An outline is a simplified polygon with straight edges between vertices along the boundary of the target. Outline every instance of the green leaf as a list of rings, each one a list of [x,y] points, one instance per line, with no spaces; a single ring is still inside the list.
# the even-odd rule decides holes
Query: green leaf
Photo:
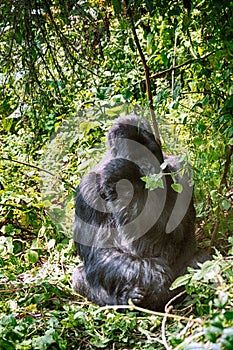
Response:
[[[205,334],[207,338],[208,339],[213,343],[215,343],[217,339],[222,333],[222,328],[219,328],[215,326],[211,326],[205,330]]]
[[[99,88],[98,88],[96,93],[96,97],[101,100],[105,100],[109,99],[111,92],[112,94],[113,88],[111,87],[101,87]]]
[[[196,270],[198,271],[192,276],[192,281],[204,280],[205,281],[211,280],[215,278],[219,274],[220,270],[220,266],[218,261],[207,261],[205,262],[204,262],[200,270]]]
[[[174,182],[171,186],[174,191],[178,193],[181,193],[183,191],[183,187],[182,184],[175,183]]]
[[[132,90],[131,88],[128,88],[124,89],[124,90],[122,94],[123,97],[126,101],[130,99],[132,96],[133,95]]]
[[[231,207],[231,202],[229,200],[225,199],[224,199],[219,203],[221,208],[224,210],[228,211]]]
[[[54,340],[54,336],[55,330],[53,329],[48,329],[43,336],[39,337],[33,339],[33,348],[36,349],[41,350],[45,350],[49,348],[49,344],[50,345],[55,342]]]
[[[164,188],[163,177],[164,175],[161,171],[161,173],[149,175],[150,176],[143,177],[140,179],[146,183],[146,189],[153,190],[157,188]]]
[[[231,96],[230,96],[226,99],[225,106],[226,109],[232,109],[233,107],[233,95]]]
[[[106,115],[111,117],[120,115],[121,114],[123,109],[121,104],[116,106],[115,106],[106,110]]]
[[[44,207],[47,208],[52,206],[52,203],[48,200],[44,200],[43,203]]]
[[[81,123],[80,122],[79,129],[80,131],[85,133],[86,134],[91,130],[96,128],[97,127],[101,125],[98,121],[86,121]]]
[[[226,305],[228,301],[228,293],[227,293],[223,291],[219,291],[218,296],[218,298],[214,299],[214,302],[217,308],[223,309]]]
[[[176,279],[172,284],[170,288],[172,290],[173,290],[179,287],[184,286],[190,281],[191,277],[189,274],[188,274],[181,276]]]
[[[39,255],[38,254],[35,250],[29,250],[27,253],[27,258],[30,263],[35,264],[37,263],[39,259]]]
[[[229,321],[233,320],[233,311],[232,311],[228,310],[230,311],[226,311],[224,312],[224,316],[227,320],[231,320]]]
[[[202,101],[202,106],[205,107],[209,104],[209,95],[206,95]]]
[[[117,0],[112,0],[112,4],[114,9],[115,14],[118,15],[120,14],[122,10],[122,6],[121,1]]]

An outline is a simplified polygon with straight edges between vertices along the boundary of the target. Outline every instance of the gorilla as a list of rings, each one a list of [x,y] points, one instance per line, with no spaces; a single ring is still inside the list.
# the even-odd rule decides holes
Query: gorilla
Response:
[[[179,292],[169,289],[175,279],[186,272],[188,266],[196,268],[198,263],[210,259],[206,252],[197,249],[194,231],[195,227],[195,210],[193,204],[193,189],[188,176],[178,156],[169,156],[162,151],[160,145],[156,142],[149,124],[147,120],[135,115],[122,116],[115,121],[107,136],[107,151],[102,161],[86,176],[81,180],[76,193],[74,235],[74,242],[82,262],[75,270],[72,277],[73,289],[93,302],[101,306],[106,305],[127,305],[130,299],[135,304],[141,307],[158,311],[162,310],[168,301]],[[148,189],[142,178],[152,174],[162,174],[162,185],[154,189]],[[181,184],[183,189],[181,193],[174,191],[172,187],[174,177],[176,183]]]

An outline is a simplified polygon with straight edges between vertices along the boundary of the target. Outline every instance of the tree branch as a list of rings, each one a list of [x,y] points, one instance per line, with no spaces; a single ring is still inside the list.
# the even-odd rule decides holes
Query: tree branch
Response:
[[[143,66],[145,73],[146,88],[149,104],[150,111],[154,133],[155,139],[158,144],[161,145],[161,144],[158,127],[154,110],[153,103],[153,97],[151,87],[150,74],[150,70],[148,65],[144,54],[139,41],[134,23],[133,17],[127,0],[125,0],[125,4],[126,12],[130,21],[133,35],[135,43],[139,53]]]
[[[2,157],[2,159],[8,161],[12,162],[26,166],[33,168],[46,173],[52,176],[56,177],[60,180],[65,183],[71,188],[75,191],[75,189],[72,184],[71,184],[66,180],[59,175],[55,175],[55,174],[49,171],[39,167],[35,165],[20,161],[12,159],[6,158],[7,157]]]
[[[224,169],[220,183],[220,191],[222,186],[222,185],[226,185],[227,188],[227,179],[226,181],[228,171],[231,163],[231,156],[233,152],[233,147],[232,145],[228,145],[226,155],[226,159],[224,167]]]
[[[226,159],[223,172],[220,183],[219,190],[220,195],[222,192],[222,187],[224,184],[227,188],[227,175],[231,162],[231,158],[233,151],[233,147],[232,145],[228,145],[226,155]],[[220,217],[219,219],[220,211],[220,206],[218,205],[216,216],[218,218],[215,223],[212,234],[211,239],[211,240],[208,252],[210,253],[212,248],[214,245],[217,238],[218,231],[220,223]]]
[[[191,64],[195,62],[206,58],[215,53],[217,51],[212,51],[198,58],[190,60],[178,65],[174,66],[171,67],[162,71],[156,73],[151,76],[150,75],[150,79],[159,78],[165,76],[166,74],[179,69],[183,67]],[[134,86],[142,82],[143,81],[145,81],[145,79],[141,79],[141,80],[136,82],[131,86]]]
[[[152,79],[166,75],[166,74],[178,69],[179,69],[185,66],[193,63],[200,60],[204,59],[208,57],[217,51],[212,51],[198,58],[190,60],[181,64],[177,65],[160,72],[156,73],[149,78]]]

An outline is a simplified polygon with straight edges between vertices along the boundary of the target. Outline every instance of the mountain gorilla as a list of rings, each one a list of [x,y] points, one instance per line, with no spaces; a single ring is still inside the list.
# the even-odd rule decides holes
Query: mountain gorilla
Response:
[[[74,241],[79,254],[84,263],[73,272],[73,287],[75,291],[100,305],[127,305],[130,298],[136,305],[154,310],[162,310],[166,303],[178,292],[169,290],[172,283],[178,276],[185,273],[188,266],[197,267],[197,263],[208,259],[208,255],[204,252],[197,250],[194,233],[195,217],[195,212],[193,204],[193,190],[188,177],[183,169],[179,157],[168,156],[161,151],[161,147],[155,140],[148,122],[134,115],[128,115],[118,119],[108,133],[108,144],[107,151],[102,162],[81,181],[77,189],[74,235]],[[162,180],[164,185],[152,190],[148,190],[141,177],[163,172]],[[171,174],[175,177],[175,182],[182,184],[183,190],[179,194],[172,189],[173,182]]]

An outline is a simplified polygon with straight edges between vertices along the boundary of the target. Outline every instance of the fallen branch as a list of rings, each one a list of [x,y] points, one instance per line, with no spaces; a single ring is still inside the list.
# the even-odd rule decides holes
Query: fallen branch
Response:
[[[129,304],[127,305],[108,305],[100,307],[94,312],[95,314],[103,311],[112,309],[116,311],[120,309],[124,309],[122,310],[128,309],[132,310],[132,309],[137,311],[153,315],[160,317],[165,317],[180,321],[184,321],[191,322],[195,324],[203,325],[203,321],[200,319],[194,319],[191,317],[180,316],[175,314],[171,314],[166,312],[159,312],[148,309],[143,308],[134,304],[133,304],[131,300],[129,300]]]

